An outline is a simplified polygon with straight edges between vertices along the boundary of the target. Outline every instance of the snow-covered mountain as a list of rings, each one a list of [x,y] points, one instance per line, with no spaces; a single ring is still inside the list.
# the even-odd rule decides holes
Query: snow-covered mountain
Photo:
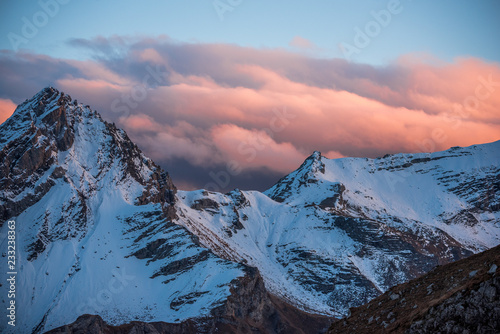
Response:
[[[172,223],[170,217],[175,214],[171,205],[176,190],[167,174],[140,152],[123,131],[106,122],[95,112],[52,88],[47,88],[28,101],[19,106],[14,115],[0,127],[1,148],[0,213],[3,223],[8,219],[16,220],[17,250],[17,332],[44,331],[73,321],[83,313],[100,314],[106,320],[116,324],[132,320],[174,322],[205,315],[229,296],[233,280],[245,275],[242,266],[216,257],[208,250],[197,245],[193,236],[183,228]],[[5,283],[1,293],[3,310],[8,301]],[[3,237],[1,247],[4,258],[7,248],[7,239]],[[3,276],[7,271],[7,261],[2,261],[1,272]],[[3,330],[7,328],[5,315],[1,321]],[[3,224],[2,237],[7,234],[7,224]]]
[[[265,192],[235,190],[227,194],[177,190],[168,175],[136,147],[123,131],[106,122],[94,111],[53,88],[46,88],[17,108],[13,116],[0,126],[0,190],[1,256],[6,257],[8,220],[16,221],[17,283],[17,332],[42,332],[70,323],[83,313],[96,314],[109,324],[116,325],[132,321],[182,323],[195,319],[214,330],[222,323],[232,329],[258,328],[264,331],[311,332],[321,327],[322,318],[307,315],[344,316],[350,306],[358,306],[379,295],[392,286],[423,274],[439,264],[451,262],[500,243],[500,142],[427,154],[399,154],[377,159],[350,158],[329,160],[316,151],[296,170]],[[0,287],[2,308],[7,306],[7,283]],[[7,261],[1,261],[0,275],[7,273]],[[290,319],[308,324],[297,330]],[[4,317],[0,322],[1,331],[9,328]]]
[[[315,151],[300,168],[285,177],[265,193],[235,190],[226,195],[201,191],[177,193],[176,210],[179,216],[178,221],[199,237],[202,243],[224,258],[259,268],[269,290],[305,310],[335,316],[342,316],[348,313],[349,307],[363,304],[395,285],[416,277],[438,265],[457,260],[471,254],[500,244],[500,142],[464,148],[453,148],[447,151],[427,154],[399,154],[376,159],[352,158],[328,160]]]

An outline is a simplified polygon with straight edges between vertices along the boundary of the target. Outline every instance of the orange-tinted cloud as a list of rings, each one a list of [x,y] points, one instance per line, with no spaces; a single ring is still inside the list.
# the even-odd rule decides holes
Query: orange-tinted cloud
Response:
[[[12,115],[17,106],[9,99],[1,99],[0,97],[0,124],[4,122]]]
[[[499,122],[481,121],[482,113],[478,109],[469,116],[458,119],[448,113],[449,107],[461,102],[453,99],[453,94],[461,95],[452,90],[440,94],[446,87],[434,85],[434,89],[416,94],[417,90],[409,91],[410,102],[422,108],[397,107],[347,91],[319,87],[293,81],[270,70],[254,65],[241,65],[235,70],[261,84],[255,89],[217,85],[214,81],[191,76],[184,79],[177,75],[177,80],[183,83],[159,88],[154,94],[155,99],[164,104],[163,113],[173,115],[197,127],[210,130],[211,136],[206,131],[202,135],[205,140],[203,153],[196,159],[197,163],[220,162],[224,160],[235,160],[245,168],[265,167],[283,172],[296,166],[314,149],[321,149],[333,158],[348,155],[350,150],[373,151],[379,149],[391,152],[435,151],[457,145],[466,145],[497,140],[500,132]],[[200,145],[188,145],[171,136],[172,130],[163,129],[170,134],[161,139],[173,145],[180,145],[184,156],[196,156],[200,151]],[[135,116],[130,116],[127,123],[122,123],[130,131],[137,131],[137,124],[146,129],[155,129],[156,127]],[[490,99],[481,100],[481,107],[492,111],[494,107],[500,105],[492,94]],[[273,112],[277,106],[287,106],[287,116],[280,120]],[[265,146],[244,149],[245,144],[260,139],[268,142]],[[442,113],[423,108],[428,103],[437,109],[442,104]],[[422,80],[417,78],[411,84],[415,87],[421,86]],[[494,120],[500,120],[500,114],[497,110],[492,116]],[[273,122],[278,131],[271,131]],[[218,155],[211,155],[209,151],[218,152]],[[439,92],[435,96],[431,95],[433,91]]]
[[[250,130],[242,128],[232,124],[223,124],[212,129],[212,139],[218,151],[222,153],[224,158],[228,161],[232,161],[242,169],[246,169],[266,167],[270,169],[285,173],[289,172],[297,167],[297,163],[305,159],[307,155],[297,150],[290,142],[278,143],[273,139],[274,132],[269,128],[266,130]]]

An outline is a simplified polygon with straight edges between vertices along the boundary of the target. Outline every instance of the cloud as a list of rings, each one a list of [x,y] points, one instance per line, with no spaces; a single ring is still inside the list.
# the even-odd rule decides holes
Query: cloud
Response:
[[[226,161],[233,161],[240,169],[254,169],[264,167],[284,173],[289,172],[297,167],[306,157],[303,153],[299,152],[290,142],[278,143],[273,139],[273,133],[271,129],[266,130],[268,131],[254,129],[252,130],[245,129],[232,124],[223,124],[212,129],[212,139],[219,152],[221,152]],[[275,163],[279,160],[279,164]]]
[[[432,151],[500,140],[500,65],[475,58],[459,58],[452,62],[443,62],[430,56],[406,55],[383,67],[349,63],[341,59],[316,59],[283,50],[245,48],[233,45],[173,43],[169,38],[135,40],[119,37],[72,41],[73,45],[85,48],[96,56],[92,59],[82,61],[27,54],[0,53],[0,69],[5,75],[0,78],[0,97],[19,103],[43,87],[52,84],[98,110],[104,118],[123,127],[148,155],[164,164],[165,168],[178,171],[184,185],[210,181],[196,173],[207,173],[224,167],[229,160],[237,163],[241,169],[238,180],[245,180],[246,176],[267,173],[274,176],[292,171],[314,150],[320,150],[329,158],[349,156],[377,157],[386,153]],[[308,42],[294,37],[296,45],[308,46]]]
[[[139,53],[139,58],[140,60],[159,64],[165,62],[164,58],[154,49],[152,48],[147,48]]]
[[[300,36],[294,36],[294,38],[289,42],[289,46],[300,49],[315,49],[317,48],[314,43],[313,43],[309,40]]]
[[[6,121],[13,113],[17,106],[9,99],[4,99],[0,98],[0,124]]]

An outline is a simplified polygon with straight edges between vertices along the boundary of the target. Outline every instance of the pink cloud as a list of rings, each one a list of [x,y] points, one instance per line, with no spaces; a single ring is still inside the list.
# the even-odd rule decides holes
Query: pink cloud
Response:
[[[212,128],[212,139],[219,152],[221,152],[226,161],[231,161],[236,162],[241,169],[248,169],[266,167],[270,169],[285,173],[295,169],[307,156],[299,151],[289,142],[277,143],[273,138],[273,132],[269,129],[267,132],[262,130],[250,130],[239,127],[232,124],[225,124]]]
[[[94,82],[105,82],[112,85],[131,85],[132,81],[117,73],[109,69],[102,64],[90,61],[67,60],[67,63],[73,66],[77,69],[84,73],[86,77],[90,80]]]
[[[289,46],[301,49],[313,49],[317,47],[311,41],[307,39],[297,35],[290,41]]]
[[[139,53],[139,59],[143,61],[147,61],[160,64],[165,63],[165,59],[154,49],[151,48],[147,48]]]
[[[132,132],[134,131],[141,132],[160,132],[164,130],[162,126],[155,122],[150,116],[143,114],[136,114],[138,115],[133,115],[126,117],[121,120],[121,124],[128,130]]]
[[[216,163],[222,162],[214,148],[213,143],[208,140],[210,134],[185,122],[179,122],[172,126],[159,124],[149,116],[142,114],[138,114],[120,118],[119,125],[125,129],[130,134],[135,136],[135,140],[144,147],[146,147],[148,155],[157,160],[162,160],[176,158],[183,158],[195,165],[212,165]]]
[[[405,70],[410,71],[409,89],[398,92],[374,81],[365,80],[365,89],[372,89],[385,98],[394,102],[392,104],[343,90],[323,88],[294,81],[269,69],[254,65],[238,65],[235,69],[243,77],[259,83],[259,88],[233,87],[221,85],[209,78],[174,74],[177,84],[158,88],[153,94],[158,107],[164,110],[160,114],[172,116],[197,128],[204,141],[202,154],[199,145],[178,142],[178,138],[187,134],[179,134],[176,140],[167,136],[169,143],[183,147],[184,156],[202,163],[220,163],[228,159],[235,160],[247,168],[265,167],[283,172],[294,167],[314,149],[324,150],[332,158],[349,155],[349,150],[366,151],[381,150],[395,152],[434,151],[457,145],[466,145],[497,140],[500,132],[500,102],[493,93],[488,99],[480,100],[480,110],[458,119],[448,113],[453,105],[460,105],[467,91],[474,95],[478,73],[486,73],[484,78],[498,70],[495,66],[465,62],[432,69],[428,64],[417,64]],[[255,151],[257,155],[249,161],[244,160],[254,154],[242,154],[239,145],[256,138],[266,130],[274,116],[272,110],[279,106],[286,106],[293,117],[284,129],[275,135],[264,148]],[[470,90],[460,87],[456,91],[449,87],[462,68],[469,83]],[[439,84],[427,82],[436,79],[432,73],[441,73],[449,82],[441,78]],[[394,106],[403,100],[408,106]],[[469,73],[478,70],[475,77]],[[171,134],[172,128],[163,128]],[[490,112],[488,120],[483,117]]]
[[[17,106],[9,99],[1,99],[0,97],[0,124],[6,121],[13,113]]]

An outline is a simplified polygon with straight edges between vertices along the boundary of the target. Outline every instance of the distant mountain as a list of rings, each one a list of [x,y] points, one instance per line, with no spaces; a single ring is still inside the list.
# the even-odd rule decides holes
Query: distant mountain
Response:
[[[500,245],[494,248],[453,263],[437,267],[427,274],[419,278],[392,288],[381,296],[360,307],[351,309],[350,317],[334,322],[327,334],[340,334],[405,333],[409,334],[432,333],[462,333],[487,334],[500,332]]]
[[[17,332],[44,332],[73,322],[83,314],[97,315],[81,317],[74,325],[93,324],[104,329],[134,321],[140,326],[161,322],[159,329],[186,332],[227,330],[231,332],[316,333],[326,329],[332,317],[346,316],[350,307],[362,305],[396,285],[428,272],[433,268],[500,244],[500,142],[427,154],[400,154],[377,159],[352,158],[329,160],[316,151],[301,166],[264,193],[238,190],[225,194],[203,191],[178,191],[167,173],[144,155],[122,130],[103,120],[100,115],[50,86],[20,105],[9,119],[0,126],[0,203],[2,257],[6,257],[8,220],[16,220],[17,284]],[[7,307],[7,283],[0,287],[3,307]],[[1,331],[12,330],[4,317],[0,322]],[[1,261],[1,276],[8,272],[7,261]]]

